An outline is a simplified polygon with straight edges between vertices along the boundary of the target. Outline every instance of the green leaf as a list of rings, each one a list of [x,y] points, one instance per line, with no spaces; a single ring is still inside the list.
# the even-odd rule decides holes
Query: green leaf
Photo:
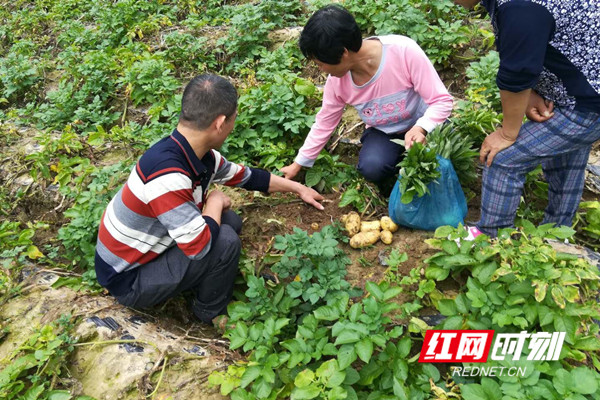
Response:
[[[393,377],[396,379],[400,381],[404,381],[407,379],[408,375],[408,365],[406,361],[402,359],[396,359],[393,364]]]
[[[460,293],[455,299],[455,304],[458,312],[462,314],[467,314],[469,311],[468,304],[468,300],[464,294]]]
[[[64,390],[55,390],[48,392],[48,396],[47,399],[50,400],[69,400],[73,397],[72,396],[68,391]]]
[[[445,319],[442,324],[444,330],[455,330],[462,329],[463,327],[463,317],[461,316],[452,316]]]
[[[39,258],[44,257],[44,254],[39,250],[37,246],[33,245],[29,245],[31,246],[28,246],[26,254],[30,259],[34,259],[34,260]]]
[[[261,375],[261,367],[259,366],[251,366],[246,369],[243,374],[241,378],[240,385],[243,389],[246,387]]]
[[[383,301],[387,301],[399,295],[404,290],[400,287],[396,286],[388,289],[384,292],[383,297]]]
[[[41,395],[45,388],[44,385],[35,385],[31,387],[27,390],[27,391],[23,396],[22,400],[36,400]]]
[[[492,277],[497,269],[497,265],[495,261],[492,261],[487,263],[478,265],[474,267],[472,271],[472,275],[483,285],[488,285],[491,281]]]
[[[10,382],[14,380],[24,371],[28,369],[38,365],[38,361],[33,354],[28,354],[18,358],[14,360],[2,370],[0,370],[0,387],[2,387]]]
[[[365,286],[366,290],[372,295],[379,301],[382,301],[384,297],[384,293],[376,283],[369,281],[368,281]]]
[[[429,378],[433,379],[434,383],[440,380],[441,376],[439,371],[437,367],[436,368],[433,364],[429,364],[425,363],[427,364],[422,364],[423,373]]]
[[[295,386],[299,388],[301,388],[305,387],[309,385],[314,381],[315,375],[313,371],[309,369],[304,369],[306,370],[301,371],[296,377],[294,381]]]
[[[458,246],[456,242],[452,240],[447,240],[443,242],[441,246],[443,250],[451,255],[453,255],[458,254],[459,250]]]
[[[231,398],[231,400],[254,400],[256,399],[254,395],[249,392],[248,392],[243,389],[238,388],[230,394]],[[89,399],[92,400],[96,400],[94,399]]]
[[[555,286],[552,287],[551,292],[552,297],[555,303],[562,309],[564,309],[566,305],[565,300],[563,293],[563,291],[561,287],[555,285]]]
[[[600,350],[600,339],[594,336],[589,336],[591,337],[582,338],[577,340],[574,347],[579,350],[590,351],[596,351]]]
[[[403,382],[399,381],[397,378],[393,378],[393,391],[395,396],[397,400],[408,400],[408,392]]]
[[[306,172],[305,179],[305,185],[309,187],[313,187],[319,183],[321,181],[322,177],[321,172],[313,168],[311,168]]]
[[[581,366],[574,369],[570,372],[572,379],[576,384],[571,390],[581,394],[591,394],[595,393],[598,389],[598,374],[586,367]]]
[[[450,271],[450,269],[432,265],[431,265],[427,267],[425,271],[425,275],[427,279],[432,279],[438,281],[442,281],[446,279],[449,275]]]
[[[344,207],[353,203],[361,200],[361,195],[357,189],[347,189],[343,194],[341,198],[339,203],[339,207]]]
[[[444,257],[439,259],[439,263],[447,267],[460,266],[464,266],[476,264],[479,262],[473,257],[462,254],[456,254],[456,255]]]
[[[566,316],[561,316],[554,314],[554,327],[557,332],[566,332],[566,338],[565,340],[569,343],[574,343],[574,340],[577,327],[577,324],[573,318]]]
[[[106,135],[106,133],[103,128],[99,127],[97,128],[99,129],[95,132],[90,133],[87,139],[87,143],[92,146],[96,146],[94,147],[101,146],[104,142],[104,138]]]
[[[321,364],[315,373],[318,378],[330,378],[339,368],[338,364],[336,359],[331,359]]]
[[[349,367],[345,369],[346,376],[344,381],[344,385],[353,385],[359,381],[360,380],[360,376],[358,372],[353,368]]]
[[[412,346],[412,342],[410,338],[406,337],[404,337],[398,342],[396,354],[397,357],[402,359],[408,356],[410,352]]]
[[[346,375],[345,371],[335,371],[328,379],[326,385],[326,387],[331,388],[339,387],[344,381],[346,377]]]
[[[236,325],[235,329],[228,334],[230,341],[230,349],[236,349],[244,345],[247,340],[248,333],[248,329],[244,322],[238,321]]]
[[[445,316],[453,316],[458,314],[458,311],[454,300],[443,299],[438,301],[437,306],[439,307],[437,307],[441,314]]]
[[[344,388],[346,391],[346,396],[345,400],[358,400],[358,396],[356,392],[353,388],[352,386],[345,386]]]
[[[348,313],[348,317],[352,322],[356,322],[362,313],[362,305],[359,303],[355,303],[350,309]]]
[[[466,384],[461,386],[461,393],[464,400],[490,400],[486,393],[482,385],[478,384]]]
[[[297,387],[292,390],[291,397],[292,400],[306,400],[315,398],[319,396],[321,392],[319,388],[315,386],[306,386],[304,387]]]
[[[268,382],[267,380],[262,377],[259,377],[255,382],[252,387],[252,391],[259,399],[266,398],[270,395],[273,389],[272,383]]]
[[[338,320],[340,318],[340,314],[337,308],[329,305],[325,305],[327,306],[322,306],[316,309],[314,312],[315,317],[319,320],[334,321]]]
[[[348,396],[347,390],[344,388],[340,386],[334,386],[327,394],[327,399],[330,400],[346,400]]]
[[[545,299],[547,291],[548,284],[549,283],[535,280],[532,282],[535,287],[535,292],[534,290],[536,302],[537,301],[541,303],[544,299]]]
[[[401,202],[404,204],[408,204],[412,202],[414,195],[414,193],[410,192],[406,192],[401,195]]]
[[[357,356],[355,349],[355,346],[351,344],[341,346],[337,355],[338,363],[340,369],[344,369],[347,368],[356,360]]]
[[[448,225],[439,227],[435,230],[434,237],[437,238],[441,238],[445,239],[457,229]],[[451,242],[455,243],[454,241]]]
[[[305,97],[309,97],[313,95],[316,90],[316,88],[314,84],[310,81],[302,78],[297,78],[294,86],[294,90],[299,94]]]
[[[556,371],[554,376],[552,380],[554,387],[559,394],[564,395],[568,393],[572,390],[573,386],[575,386],[571,375],[565,369],[560,369]]]
[[[552,228],[548,230],[548,233],[554,236],[559,239],[565,239],[570,238],[577,232],[570,227],[566,226],[559,226],[561,227]]]
[[[359,341],[355,346],[356,352],[358,356],[363,362],[367,363],[370,361],[373,351],[373,343],[370,338],[366,337]]]
[[[579,301],[579,291],[577,287],[571,286],[564,286],[563,289],[563,295],[567,302],[573,303],[577,302],[578,299]]]

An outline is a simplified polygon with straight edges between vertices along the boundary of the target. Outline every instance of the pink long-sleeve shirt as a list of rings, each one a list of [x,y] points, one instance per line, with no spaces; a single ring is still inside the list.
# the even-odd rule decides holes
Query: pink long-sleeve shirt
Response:
[[[341,78],[328,76],[324,89],[322,108],[317,114],[315,122],[295,160],[299,164],[306,167],[311,167],[341,119],[345,105],[349,104],[356,108],[361,118],[367,126],[376,128],[389,134],[406,132],[415,125],[429,132],[447,119],[452,110],[453,100],[430,61],[416,42],[407,37],[399,35],[389,35],[370,38],[365,40],[378,40],[383,44],[381,63],[376,73],[368,82],[361,86],[354,84],[350,71]]]

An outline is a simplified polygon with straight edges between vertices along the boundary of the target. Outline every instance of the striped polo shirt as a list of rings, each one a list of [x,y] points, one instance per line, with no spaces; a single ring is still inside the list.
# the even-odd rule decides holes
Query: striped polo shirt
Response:
[[[137,274],[135,269],[155,259],[176,244],[190,259],[199,260],[210,251],[212,242],[219,236],[219,225],[211,217],[201,215],[210,183],[241,187],[250,190],[269,191],[270,172],[229,162],[217,151],[211,150],[202,159],[198,158],[184,136],[175,129],[171,135],[162,139],[145,152],[132,170],[126,183],[110,202],[102,217],[99,229],[95,259],[95,267],[98,281],[114,295],[122,295],[128,292]]]

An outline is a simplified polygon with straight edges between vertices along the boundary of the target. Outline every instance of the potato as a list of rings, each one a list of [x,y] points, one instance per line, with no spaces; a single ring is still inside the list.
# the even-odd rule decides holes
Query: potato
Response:
[[[399,227],[398,226],[390,217],[386,216],[383,216],[380,221],[382,229],[385,230],[389,231],[392,233],[397,231]]]
[[[357,234],[360,230],[361,226],[361,222],[360,217],[356,212],[352,212],[347,215],[347,216],[345,224],[345,227],[348,232],[349,236],[353,236]]]
[[[346,222],[348,217],[348,214],[345,214],[341,216],[340,219],[341,223],[345,225]]]
[[[380,221],[362,221],[361,224],[360,230],[361,232],[372,231],[377,231],[381,230],[381,226]]]
[[[350,246],[353,248],[362,248],[376,243],[379,239],[380,235],[380,231],[367,231],[365,232],[360,232],[353,236],[350,240]]]
[[[382,232],[381,230],[380,238],[383,243],[388,245],[392,243],[393,237],[393,233],[388,230],[383,230]]]

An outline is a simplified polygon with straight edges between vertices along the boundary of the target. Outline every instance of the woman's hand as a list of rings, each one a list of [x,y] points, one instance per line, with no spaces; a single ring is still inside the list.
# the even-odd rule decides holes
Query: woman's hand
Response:
[[[289,179],[293,179],[298,173],[301,170],[302,166],[295,162],[293,162],[293,163],[287,166],[280,169],[280,173],[281,171],[284,175],[284,178]]]
[[[409,150],[415,142],[423,144],[427,143],[425,137],[426,131],[422,128],[418,126],[413,126],[410,130],[406,132],[405,137],[405,146],[406,150]]]
[[[533,90],[531,92],[526,110],[526,115],[529,120],[535,122],[543,122],[549,119],[554,115],[553,111],[554,107],[554,103],[541,97],[538,93]]]
[[[487,136],[482,145],[480,151],[480,162],[487,164],[488,168],[492,164],[493,160],[497,153],[513,145],[519,133],[514,134],[510,134],[504,131],[502,127],[500,127],[495,131]]]

